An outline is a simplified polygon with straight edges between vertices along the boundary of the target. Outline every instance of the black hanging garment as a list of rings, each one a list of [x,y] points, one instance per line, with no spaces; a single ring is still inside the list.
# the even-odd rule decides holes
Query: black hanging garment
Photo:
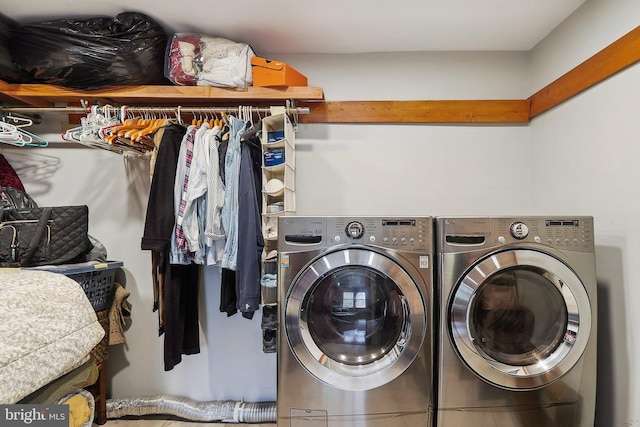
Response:
[[[238,222],[240,225],[238,235],[238,260],[236,274],[236,282],[237,306],[243,317],[250,319],[259,308],[260,295],[261,259],[264,246],[261,224],[261,177],[262,153],[258,137],[254,136],[241,143],[241,158],[239,188]]]
[[[254,135],[241,143],[240,172],[238,186],[238,233],[237,266],[235,271],[223,268],[221,276],[221,290],[220,311],[230,316],[240,311],[243,317],[251,319],[255,311],[259,309],[260,295],[261,259],[264,243],[261,226],[261,177],[262,153],[259,136]],[[221,147],[220,152],[224,151],[227,147]]]
[[[181,362],[182,354],[194,354],[199,352],[199,334],[197,298],[200,269],[198,265],[171,265],[169,255],[173,230],[175,224],[174,203],[174,186],[180,147],[187,128],[179,125],[171,125],[165,129],[159,146],[150,190],[141,249],[152,251],[152,272],[154,288],[154,311],[159,311],[159,335],[164,335],[164,367],[167,372]]]

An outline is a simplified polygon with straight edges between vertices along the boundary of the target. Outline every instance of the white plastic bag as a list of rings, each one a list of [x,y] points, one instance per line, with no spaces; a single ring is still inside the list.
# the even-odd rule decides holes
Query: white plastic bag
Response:
[[[169,42],[165,62],[165,77],[177,85],[187,85],[237,87],[243,88],[252,85],[252,76],[251,59],[256,55],[248,44],[235,42],[224,38],[214,37],[190,33],[175,33]]]

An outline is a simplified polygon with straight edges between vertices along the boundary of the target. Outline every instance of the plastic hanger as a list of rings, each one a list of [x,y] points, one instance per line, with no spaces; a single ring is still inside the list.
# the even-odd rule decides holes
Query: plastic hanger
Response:
[[[30,140],[31,141],[25,143],[26,146],[35,147],[47,147],[49,144],[48,140],[45,139],[33,133],[27,131],[23,129],[20,129],[20,132],[27,136]]]
[[[18,146],[24,146],[28,142],[32,142],[29,140],[25,140],[24,134],[21,134],[15,126],[0,120],[0,142],[11,145]]]
[[[27,127],[33,125],[33,120],[31,119],[19,116],[15,116],[10,114],[4,117],[3,116],[3,121],[12,125],[16,127],[16,128],[20,128]]]

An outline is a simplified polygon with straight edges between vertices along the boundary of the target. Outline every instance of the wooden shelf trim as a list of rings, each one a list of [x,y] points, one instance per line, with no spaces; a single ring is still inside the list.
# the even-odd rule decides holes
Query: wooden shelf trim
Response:
[[[310,114],[299,116],[299,122],[305,123],[436,123],[528,123],[529,111],[529,100],[435,100],[433,101],[339,101],[317,102],[302,102],[301,106],[310,107]]]
[[[603,81],[630,66],[640,61],[640,26],[639,26],[565,74],[537,92],[530,97],[531,105],[530,118],[533,118]]]
[[[121,86],[90,91],[78,90],[43,84],[11,84],[0,81],[0,91],[5,98],[10,98],[36,107],[45,107],[64,102],[78,104],[81,98],[89,102],[99,101],[117,104],[140,105],[150,104],[162,106],[184,103],[185,105],[210,105],[214,102],[250,103],[256,101],[268,102],[273,101],[298,100],[323,100],[324,96],[322,88],[316,87],[287,87],[277,88],[252,86],[245,89],[210,87],[206,86],[156,86],[152,85],[134,86]]]

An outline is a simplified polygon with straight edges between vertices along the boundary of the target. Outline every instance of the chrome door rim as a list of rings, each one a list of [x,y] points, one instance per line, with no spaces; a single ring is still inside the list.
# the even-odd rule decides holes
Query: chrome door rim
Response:
[[[286,337],[290,348],[300,364],[314,377],[336,388],[347,390],[369,390],[388,383],[403,373],[417,357],[425,336],[427,327],[425,306],[421,292],[409,274],[395,262],[386,256],[372,250],[360,249],[342,249],[332,252],[323,254],[306,266],[294,280],[285,300],[285,325]],[[332,271],[345,266],[370,268],[388,277],[397,287],[404,297],[406,336],[400,337],[393,348],[380,358],[370,363],[359,365],[349,365],[330,358],[316,345],[309,332],[305,316],[301,311],[305,296],[320,280]]]
[[[589,297],[579,276],[564,263],[551,255],[539,251],[524,249],[513,249],[492,254],[478,262],[462,277],[451,296],[449,314],[449,327],[454,346],[463,360],[479,377],[499,387],[514,390],[535,389],[548,385],[561,377],[574,366],[585,350],[591,330],[591,313]],[[535,363],[517,366],[499,362],[488,355],[475,344],[469,327],[471,306],[476,291],[485,280],[500,271],[524,266],[534,268],[546,272],[545,277],[556,286],[563,298],[568,311],[568,322],[563,341],[545,358]]]

